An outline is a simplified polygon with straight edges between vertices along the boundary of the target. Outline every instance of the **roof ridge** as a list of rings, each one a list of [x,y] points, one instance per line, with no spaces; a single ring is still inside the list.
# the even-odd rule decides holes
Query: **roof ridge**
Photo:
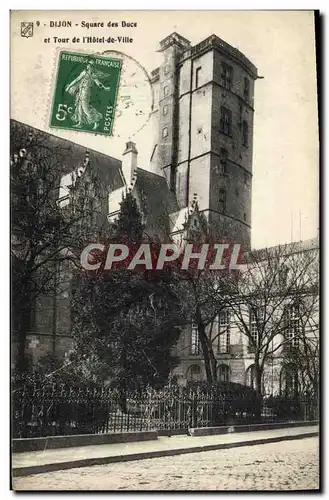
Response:
[[[109,156],[110,155],[104,153],[75,142],[68,139],[65,139],[61,137],[49,132],[38,128],[28,124],[12,118],[11,117],[10,121],[23,126],[28,127],[39,132],[46,134],[51,137],[53,137],[60,140],[73,145],[83,148],[90,153],[91,152],[95,153],[109,159],[117,161],[121,164],[122,162],[121,160],[115,157]]]

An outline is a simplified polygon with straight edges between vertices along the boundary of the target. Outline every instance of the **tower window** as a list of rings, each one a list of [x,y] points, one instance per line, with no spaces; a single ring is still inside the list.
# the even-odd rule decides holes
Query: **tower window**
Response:
[[[243,121],[242,128],[242,142],[245,147],[248,147],[248,123],[245,121]]]
[[[245,77],[244,80],[244,87],[243,96],[245,101],[248,102],[249,102],[250,96],[250,83],[249,79]]]
[[[233,68],[225,63],[221,63],[221,85],[225,88],[229,90],[231,90],[232,86],[233,74]]]
[[[222,148],[220,150],[220,157],[221,173],[223,174],[227,174],[228,155],[228,151],[226,149]]]
[[[225,212],[226,204],[226,192],[222,187],[219,191],[219,200],[218,198],[219,204],[219,211],[223,213]]]
[[[168,113],[168,105],[164,105],[163,110],[163,115],[167,115]]]
[[[164,96],[167,96],[169,93],[169,87],[168,86],[164,86],[163,90]]]
[[[244,214],[244,220],[246,223],[247,220],[247,216],[245,212]]]
[[[167,63],[164,67],[164,74],[168,74],[170,70],[170,67]]]
[[[242,122],[243,108],[241,104],[239,104],[239,120],[238,124],[241,131]]]
[[[227,108],[223,106],[221,106],[220,111],[220,132],[224,133],[226,135],[231,136],[232,134],[232,111]]]
[[[245,171],[244,173],[244,184],[247,185],[248,181],[248,175]]]
[[[168,128],[166,127],[165,126],[162,130],[162,137],[165,138],[168,136]]]
[[[201,70],[202,69],[201,66],[197,68],[196,67],[195,80],[195,87],[198,88],[200,84],[200,80]]]

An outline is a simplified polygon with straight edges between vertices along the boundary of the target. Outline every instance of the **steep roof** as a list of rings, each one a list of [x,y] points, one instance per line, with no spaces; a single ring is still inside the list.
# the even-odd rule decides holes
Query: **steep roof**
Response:
[[[175,212],[179,209],[176,197],[169,187],[165,178],[156,174],[140,168],[138,168],[137,171],[136,188],[141,208],[149,226],[155,229],[157,228],[166,234],[170,234],[170,219],[169,215]]]
[[[63,175],[72,171],[72,167],[83,164],[86,156],[87,151],[89,154],[90,164],[97,174],[101,182],[108,186],[110,190],[114,190],[122,186],[123,182],[121,170],[121,161],[112,157],[75,143],[38,129],[31,126],[15,120],[11,120],[11,133],[12,137],[17,132],[21,134],[37,134],[43,144],[51,148],[57,148],[60,152],[63,163],[61,167]]]

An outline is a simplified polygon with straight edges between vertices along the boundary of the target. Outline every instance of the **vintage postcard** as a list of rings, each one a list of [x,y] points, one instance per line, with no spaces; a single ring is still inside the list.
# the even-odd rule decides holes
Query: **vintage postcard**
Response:
[[[16,11],[11,12],[10,27],[11,105],[10,138],[11,238],[11,311],[12,489],[18,491],[94,490],[115,491],[315,491],[320,489],[319,438],[319,146],[317,76],[319,15],[313,11]]]

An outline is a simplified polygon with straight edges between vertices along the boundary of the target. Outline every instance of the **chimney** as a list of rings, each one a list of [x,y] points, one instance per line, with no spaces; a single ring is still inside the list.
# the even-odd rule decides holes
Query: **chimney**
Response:
[[[131,185],[134,173],[137,168],[137,160],[138,152],[136,148],[136,144],[130,141],[126,143],[126,148],[123,154],[122,161],[122,169],[126,184],[128,187]]]

